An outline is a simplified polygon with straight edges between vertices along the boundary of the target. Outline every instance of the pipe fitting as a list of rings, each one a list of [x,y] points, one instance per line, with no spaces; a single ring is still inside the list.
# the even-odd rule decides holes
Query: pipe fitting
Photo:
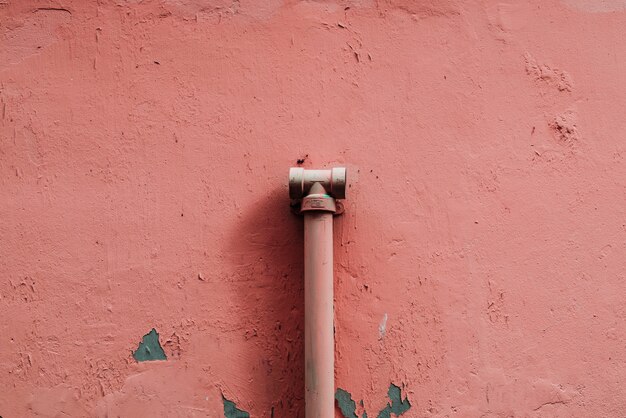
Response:
[[[338,167],[330,169],[320,170],[306,170],[300,167],[291,167],[289,173],[289,194],[291,199],[301,199],[311,193],[314,184],[318,183],[323,189],[325,194],[336,199],[345,199],[347,179],[346,167]]]
[[[300,212],[315,211],[321,211],[335,213],[337,212],[337,206],[335,198],[326,193],[326,191],[320,183],[314,183],[306,196],[302,200],[300,208]]]

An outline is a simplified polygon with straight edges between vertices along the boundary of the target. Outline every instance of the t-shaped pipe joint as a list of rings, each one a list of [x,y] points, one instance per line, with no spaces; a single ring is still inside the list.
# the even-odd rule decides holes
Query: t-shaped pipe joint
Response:
[[[315,183],[319,183],[323,188],[327,194],[336,199],[344,199],[346,190],[346,168],[340,167],[323,170],[306,170],[300,167],[292,167],[289,172],[289,193],[291,199],[300,199],[311,193],[311,189]]]

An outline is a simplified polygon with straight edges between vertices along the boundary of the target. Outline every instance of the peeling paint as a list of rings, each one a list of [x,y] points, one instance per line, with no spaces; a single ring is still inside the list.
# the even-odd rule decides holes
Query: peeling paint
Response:
[[[148,334],[144,335],[142,341],[135,352],[133,352],[133,356],[137,362],[160,360],[167,360],[165,353],[159,342],[159,335],[155,328],[153,328]]]
[[[406,396],[403,402],[401,395],[401,389],[397,386],[392,383],[389,388],[388,393],[391,403],[388,403],[385,409],[384,409],[378,414],[378,418],[390,418],[392,413],[397,416],[399,416],[403,414],[410,409],[411,405]]]
[[[559,142],[565,145],[574,145],[580,138],[576,122],[576,115],[573,110],[569,110],[556,116],[549,125]]]
[[[528,51],[524,56],[526,68],[526,73],[534,78],[537,82],[541,82],[557,88],[561,92],[572,92],[573,88],[573,81],[571,75],[567,72],[550,66],[545,64],[540,64]]]
[[[402,400],[400,387],[397,386],[391,383],[388,392],[388,396],[392,403],[387,403],[386,407],[378,413],[377,418],[391,418],[391,414],[398,416],[402,415],[410,409],[411,405],[407,398]],[[337,404],[344,418],[358,418],[356,411],[356,402],[352,399],[352,395],[344,389],[338,388],[335,395],[335,399],[337,400]],[[363,415],[362,418],[368,418],[367,411],[363,411]],[[362,400],[358,403],[363,407],[363,402]]]
[[[345,418],[358,418],[356,411],[356,402],[352,398],[350,393],[341,388],[337,388],[335,395],[338,407]]]
[[[250,418],[250,414],[248,412],[238,409],[233,401],[228,400],[227,398],[222,395],[223,402],[224,406],[224,414],[226,418]]]

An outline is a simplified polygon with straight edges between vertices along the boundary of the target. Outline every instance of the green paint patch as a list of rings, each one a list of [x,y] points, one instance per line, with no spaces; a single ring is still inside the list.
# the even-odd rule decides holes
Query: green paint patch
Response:
[[[410,409],[411,406],[410,403],[406,397],[402,401],[401,394],[401,389],[397,386],[392,383],[389,388],[388,393],[391,403],[388,403],[386,407],[379,413],[378,418],[390,418],[392,413],[397,416],[399,416],[403,414]]]
[[[168,360],[159,341],[159,333],[153,328],[148,334],[144,335],[142,341],[135,352],[133,352],[133,356],[137,362],[160,360]]]
[[[224,413],[226,418],[250,418],[250,414],[244,411],[237,408],[235,403],[229,400],[222,395],[223,402],[224,406]]]
[[[391,401],[390,403],[388,402],[385,408],[378,413],[377,418],[391,418],[392,414],[396,416],[402,415],[410,409],[411,405],[407,398],[402,399],[401,394],[401,389],[392,383],[389,388],[388,392],[388,396]],[[358,418],[356,411],[356,403],[352,398],[351,394],[343,389],[338,388],[335,394],[335,398],[338,406],[344,418]],[[362,418],[367,418],[368,416],[366,411],[364,411]],[[362,400],[358,403],[363,407],[363,402]]]
[[[338,387],[335,394],[335,398],[338,406],[341,412],[345,418],[358,418],[356,411],[356,403],[352,398],[350,393]]]

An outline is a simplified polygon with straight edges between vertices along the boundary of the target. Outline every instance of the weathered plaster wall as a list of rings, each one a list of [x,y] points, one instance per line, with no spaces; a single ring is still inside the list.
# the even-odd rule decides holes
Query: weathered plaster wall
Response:
[[[412,405],[405,417],[620,417],[626,415],[626,212],[626,5],[625,1],[563,0],[509,1],[413,0],[310,1],[194,0],[1,0],[0,13],[0,415],[4,417],[55,416],[222,416],[226,399],[253,417],[303,418],[302,273],[302,224],[288,209],[286,170],[302,157],[305,167],[348,165],[351,183],[346,214],[336,219],[336,381],[371,418],[387,406],[390,383],[400,386]],[[136,357],[165,354],[167,360],[136,362]],[[163,353],[152,345],[155,328]]]

